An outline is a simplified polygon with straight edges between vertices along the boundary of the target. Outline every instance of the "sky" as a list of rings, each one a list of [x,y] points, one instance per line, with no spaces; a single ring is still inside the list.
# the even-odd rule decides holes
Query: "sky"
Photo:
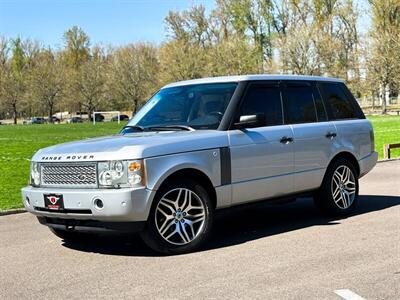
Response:
[[[160,43],[166,38],[164,19],[169,10],[181,10],[189,8],[195,4],[202,4],[210,11],[214,6],[214,0],[82,0],[0,0],[0,36],[11,38],[19,37],[37,40],[47,46],[56,47],[62,47],[62,35],[69,28],[75,25],[79,26],[89,35],[92,44],[101,43],[105,45],[109,44],[116,46],[138,41],[145,41]]]
[[[10,38],[21,37],[39,41],[45,46],[56,48],[61,48],[63,43],[62,36],[66,30],[75,25],[79,26],[89,35],[92,44],[99,44],[117,46],[139,41],[146,41],[158,44],[166,39],[164,19],[169,10],[185,10],[196,4],[203,4],[209,12],[214,6],[215,0],[0,0],[0,35]],[[358,26],[361,33],[366,33],[370,24],[365,5],[366,0],[355,0],[362,11]]]

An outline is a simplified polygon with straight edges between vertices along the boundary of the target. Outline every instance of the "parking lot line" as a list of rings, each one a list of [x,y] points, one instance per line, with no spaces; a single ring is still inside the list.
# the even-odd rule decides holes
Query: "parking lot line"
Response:
[[[360,296],[348,289],[339,289],[341,290],[336,290],[334,291],[337,295],[346,300],[366,300],[366,299]]]

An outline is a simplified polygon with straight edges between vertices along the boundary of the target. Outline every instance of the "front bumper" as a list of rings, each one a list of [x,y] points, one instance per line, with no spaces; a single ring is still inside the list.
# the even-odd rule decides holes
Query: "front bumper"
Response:
[[[370,171],[371,171],[374,166],[376,165],[378,158],[378,153],[374,151],[374,152],[365,157],[360,160],[359,159],[360,173],[360,178],[365,175]]]
[[[154,191],[145,188],[97,189],[72,189],[50,188],[37,188],[29,186],[22,189],[22,198],[26,210],[39,217],[44,217],[62,219],[85,220],[90,220],[106,222],[141,222],[147,220],[154,195]],[[63,195],[65,211],[52,211],[45,208],[44,199],[44,194],[59,194]],[[95,199],[101,199],[104,205],[101,209],[95,206]]]

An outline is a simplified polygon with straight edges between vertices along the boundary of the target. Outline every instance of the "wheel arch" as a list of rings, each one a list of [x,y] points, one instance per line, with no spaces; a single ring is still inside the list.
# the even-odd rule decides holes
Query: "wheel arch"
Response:
[[[351,162],[355,168],[357,173],[357,177],[361,176],[360,175],[360,166],[358,161],[355,155],[348,151],[342,151],[340,152],[335,154],[330,161],[326,169],[327,171],[333,162],[341,158],[345,159]],[[326,174],[326,171],[325,172]]]
[[[181,168],[182,169],[175,170],[166,176],[159,184],[158,190],[165,186],[170,182],[179,178],[190,179],[201,184],[205,188],[209,195],[212,202],[214,208],[216,208],[217,202],[217,196],[215,188],[210,178],[202,171],[196,168],[191,167]]]

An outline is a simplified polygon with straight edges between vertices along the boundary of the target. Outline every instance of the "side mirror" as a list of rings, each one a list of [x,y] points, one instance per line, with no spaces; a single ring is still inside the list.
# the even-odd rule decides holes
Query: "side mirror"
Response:
[[[256,127],[265,125],[265,114],[263,113],[256,113],[258,114],[250,115],[246,115],[240,116],[239,121],[240,122],[234,123],[234,124],[236,128]]]

